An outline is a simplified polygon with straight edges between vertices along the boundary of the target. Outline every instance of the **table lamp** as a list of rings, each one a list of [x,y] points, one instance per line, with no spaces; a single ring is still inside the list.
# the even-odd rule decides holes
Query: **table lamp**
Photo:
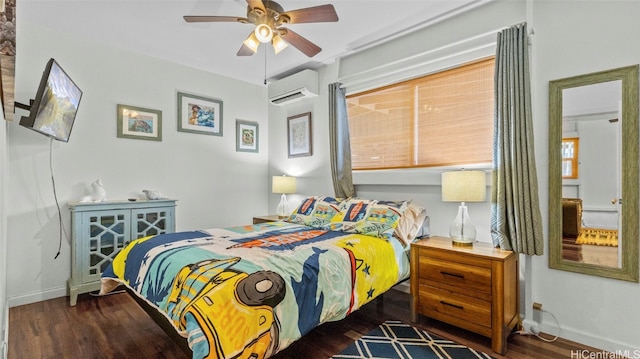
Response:
[[[296,178],[283,175],[284,176],[272,176],[272,193],[280,193],[282,194],[280,202],[277,207],[277,214],[280,218],[284,218],[289,215],[286,194],[295,193],[296,189]]]
[[[472,246],[476,236],[476,228],[470,220],[465,202],[484,202],[486,199],[486,175],[484,171],[475,171],[463,170],[442,173],[442,201],[449,202],[461,202],[456,217],[450,227],[449,232],[454,245],[468,246]]]

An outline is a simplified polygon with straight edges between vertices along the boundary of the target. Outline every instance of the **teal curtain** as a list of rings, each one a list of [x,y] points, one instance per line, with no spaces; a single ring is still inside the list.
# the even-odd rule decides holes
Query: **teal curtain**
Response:
[[[353,183],[352,174],[351,154],[349,130],[346,101],[345,89],[341,87],[341,83],[333,83],[329,85],[329,113],[330,135],[330,150],[332,177],[335,194],[336,197],[351,197],[355,195],[355,191]]]
[[[544,248],[535,159],[532,120],[527,27],[524,23],[506,29],[498,33],[495,66],[495,97],[491,221],[491,232],[493,244],[502,248],[529,255],[542,255]]]

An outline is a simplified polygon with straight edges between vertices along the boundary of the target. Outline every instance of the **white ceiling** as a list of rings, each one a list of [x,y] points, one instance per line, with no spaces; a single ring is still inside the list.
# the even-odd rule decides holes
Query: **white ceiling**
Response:
[[[137,1],[115,0],[82,0],[70,1],[48,0],[20,0],[17,5],[18,27],[21,21],[36,23],[131,51],[162,59],[256,84],[262,84],[266,76],[270,80],[304,69],[332,63],[337,59],[475,7],[492,0],[338,0],[316,1],[284,0],[278,1],[285,11],[332,3],[340,20],[335,23],[291,24],[290,28],[324,49],[313,58],[309,58],[291,46],[275,56],[271,47],[263,44],[255,55],[248,57],[237,57],[236,53],[253,28],[252,24],[230,23],[187,23],[183,20],[182,15],[201,15],[246,16],[247,4],[245,0],[210,0],[188,1],[148,0]]]

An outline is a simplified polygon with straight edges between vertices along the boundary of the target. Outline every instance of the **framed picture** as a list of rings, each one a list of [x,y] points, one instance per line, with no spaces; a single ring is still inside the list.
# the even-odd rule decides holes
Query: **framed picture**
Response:
[[[253,122],[241,120],[236,120],[236,151],[241,152],[258,152],[259,146],[259,135],[258,130],[259,126],[257,122]]]
[[[223,136],[223,103],[221,100],[208,98],[200,96],[178,92],[178,131],[219,136]]]
[[[299,115],[288,117],[287,130],[288,128],[288,157],[290,158],[297,157],[312,156],[312,133],[311,112],[307,112]]]
[[[148,140],[158,141],[162,140],[162,111],[126,105],[117,104],[117,138],[124,138]]]

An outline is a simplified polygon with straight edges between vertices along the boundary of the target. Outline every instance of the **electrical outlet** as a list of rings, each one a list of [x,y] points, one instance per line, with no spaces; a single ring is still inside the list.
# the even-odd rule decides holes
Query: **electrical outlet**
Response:
[[[534,302],[533,305],[533,309],[536,310],[541,311],[542,309],[542,304],[540,303]]]

